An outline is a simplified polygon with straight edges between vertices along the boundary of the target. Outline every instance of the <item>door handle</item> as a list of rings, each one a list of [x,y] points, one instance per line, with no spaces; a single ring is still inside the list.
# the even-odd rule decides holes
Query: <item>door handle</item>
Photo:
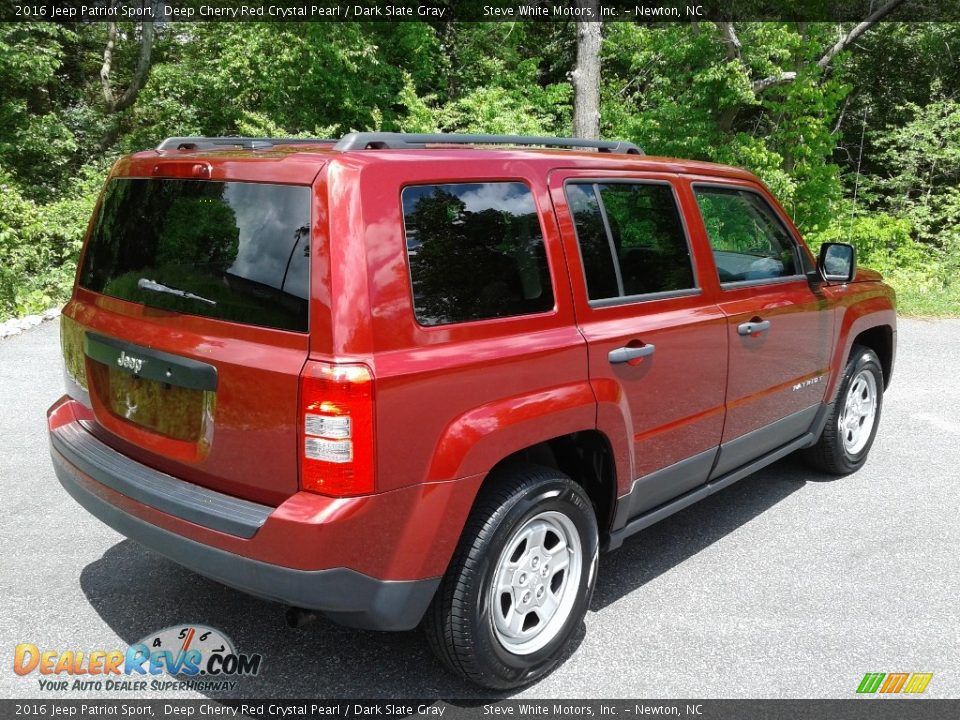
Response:
[[[738,334],[742,336],[752,336],[769,330],[771,325],[770,321],[765,320],[757,322],[752,321],[743,323],[738,326]]]
[[[609,352],[608,357],[609,362],[614,364],[627,362],[650,356],[655,352],[655,345],[651,344],[647,344],[639,347],[632,347],[626,346],[615,349]]]

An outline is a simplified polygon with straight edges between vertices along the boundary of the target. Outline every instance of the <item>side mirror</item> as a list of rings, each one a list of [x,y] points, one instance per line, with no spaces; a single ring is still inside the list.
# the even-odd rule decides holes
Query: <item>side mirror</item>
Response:
[[[856,262],[855,249],[852,245],[844,243],[825,243],[821,246],[817,266],[817,270],[821,278],[826,281],[846,283],[852,280],[856,271]]]

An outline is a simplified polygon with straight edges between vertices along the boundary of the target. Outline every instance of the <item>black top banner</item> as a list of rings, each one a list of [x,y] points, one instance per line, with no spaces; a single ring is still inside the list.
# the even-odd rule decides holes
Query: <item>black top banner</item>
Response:
[[[960,21],[960,0],[713,0],[706,2],[691,0],[639,0],[631,1],[587,0],[395,0],[384,2],[373,0],[336,1],[326,0],[3,0],[0,4],[0,21],[50,21],[66,23],[145,21],[161,23],[230,21],[237,22],[453,22],[500,21],[566,22],[575,21],[656,23],[667,22],[730,21],[857,22],[868,20],[915,22],[937,22]]]

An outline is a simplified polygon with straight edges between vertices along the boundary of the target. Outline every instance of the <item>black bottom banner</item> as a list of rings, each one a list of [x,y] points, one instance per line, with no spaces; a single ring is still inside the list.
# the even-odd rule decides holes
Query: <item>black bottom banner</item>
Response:
[[[485,718],[509,718],[513,720],[527,720],[538,717],[570,719],[593,718],[630,719],[635,718],[682,717],[694,720],[785,720],[789,719],[830,720],[922,720],[960,717],[960,700],[888,698],[873,698],[834,700],[482,700],[223,700],[0,700],[0,718],[204,718],[369,718],[441,718],[445,720],[481,720]]]

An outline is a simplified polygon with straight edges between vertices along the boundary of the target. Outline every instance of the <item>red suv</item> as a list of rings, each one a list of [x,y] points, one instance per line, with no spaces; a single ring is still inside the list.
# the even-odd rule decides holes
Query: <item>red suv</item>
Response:
[[[629,143],[520,137],[356,133],[335,141],[237,138],[173,138],[115,164],[94,213],[61,330],[68,393],[49,409],[50,448],[59,481],[77,501],[109,526],[189,568],[241,590],[364,628],[405,631],[422,623],[437,654],[450,669],[483,686],[505,688],[532,681],[553,668],[589,606],[601,549],[617,548],[626,537],[800,448],[831,474],[849,473],[863,465],[874,437],[897,346],[894,295],[875,272],[856,268],[850,245],[827,244],[815,260],[782,208],[752,173],[707,163],[647,157]]]

